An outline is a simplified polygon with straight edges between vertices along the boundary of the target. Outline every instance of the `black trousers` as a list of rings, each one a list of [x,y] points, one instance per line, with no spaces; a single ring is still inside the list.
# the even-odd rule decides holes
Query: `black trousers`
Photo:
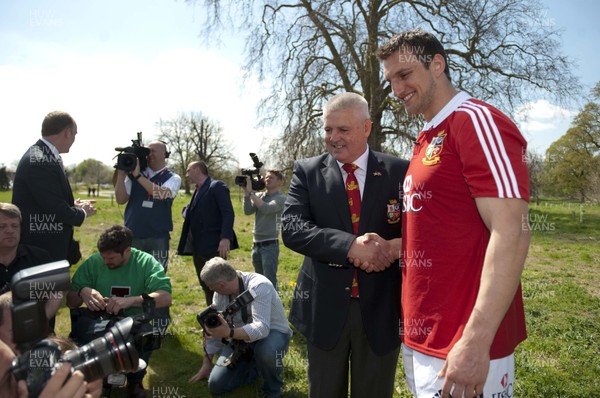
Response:
[[[204,292],[207,306],[209,306],[212,304],[213,294],[214,294],[208,287],[200,278],[201,272],[206,262],[211,259],[219,255],[220,254],[216,253],[211,256],[204,256],[193,254],[193,260],[198,280]]]
[[[385,398],[393,396],[395,374],[400,346],[381,357],[372,352],[363,327],[359,299],[352,299],[348,319],[338,342],[332,350],[323,350],[313,345],[308,342],[308,360],[309,398],[348,398],[348,378],[350,378],[352,398]]]

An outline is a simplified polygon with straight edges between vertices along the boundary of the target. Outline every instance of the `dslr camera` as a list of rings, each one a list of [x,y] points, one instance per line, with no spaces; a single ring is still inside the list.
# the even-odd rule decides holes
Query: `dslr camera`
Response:
[[[265,187],[265,183],[264,178],[260,174],[260,168],[264,165],[259,160],[255,153],[248,153],[253,161],[253,169],[241,169],[241,176],[235,176],[235,184],[241,187],[246,186],[246,176],[251,177],[251,183],[253,191],[262,191]]]
[[[117,147],[114,149],[120,153],[117,156],[117,162],[114,167],[119,170],[125,171],[127,173],[132,172],[136,166],[137,160],[139,160],[140,167],[140,171],[147,169],[147,156],[151,153],[149,149],[143,146],[142,141],[142,132],[137,132],[137,139],[132,139],[132,145],[125,147]]]
[[[26,380],[29,397],[37,398],[60,363],[71,362],[73,371],[80,370],[88,382],[105,377],[112,373],[133,371],[138,368],[139,358],[138,349],[146,344],[147,336],[136,336],[136,321],[131,317],[124,318],[115,323],[104,335],[64,355],[57,344],[48,338],[49,330],[48,320],[45,314],[45,298],[59,298],[59,293],[70,289],[69,263],[64,260],[25,269],[14,275],[11,282],[13,301],[12,311],[13,327],[13,338],[20,355],[13,359],[12,372],[17,380]]]
[[[239,295],[221,312],[210,306],[197,315],[197,321],[208,335],[207,328],[214,328],[220,325],[219,315],[221,314],[232,328],[233,326],[233,316],[241,309],[253,301],[256,295],[252,289],[248,289]],[[223,343],[231,345],[232,351],[230,357],[217,361],[217,366],[226,366],[233,368],[239,358],[250,358],[253,354],[251,346],[240,340],[231,340],[223,339]]]
[[[255,297],[255,291],[248,289],[239,295],[221,312],[217,310],[211,305],[197,315],[197,320],[198,322],[206,332],[206,328],[214,328],[220,325],[219,314],[223,315],[226,320],[231,321],[235,313],[253,301]]]

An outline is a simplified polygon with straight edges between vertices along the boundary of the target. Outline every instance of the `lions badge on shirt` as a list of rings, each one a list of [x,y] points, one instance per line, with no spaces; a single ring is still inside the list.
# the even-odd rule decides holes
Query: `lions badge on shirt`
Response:
[[[427,148],[425,152],[425,156],[422,160],[423,165],[434,165],[441,162],[440,155],[443,149],[443,143],[446,136],[445,130],[442,130],[431,142]]]
[[[387,206],[387,220],[388,224],[394,224],[398,223],[401,219],[401,205],[398,200],[394,199],[390,200]]]

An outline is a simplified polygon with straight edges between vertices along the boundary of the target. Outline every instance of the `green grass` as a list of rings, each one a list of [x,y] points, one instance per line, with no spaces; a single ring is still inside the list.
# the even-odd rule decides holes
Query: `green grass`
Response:
[[[529,338],[516,351],[517,381],[513,396],[524,397],[594,397],[600,390],[600,337],[600,206],[583,206],[583,223],[580,223],[581,207],[577,204],[562,204],[543,202],[532,206],[528,222],[533,229],[531,246],[522,280]],[[169,275],[172,279],[173,291],[172,324],[162,348],[153,354],[149,374],[144,382],[153,397],[209,397],[206,381],[190,385],[187,381],[199,368],[202,361],[202,338],[194,316],[204,308],[204,297],[197,280],[191,258],[174,255],[182,225],[180,210],[190,200],[189,196],[179,195],[173,206],[175,230],[172,235]],[[108,196],[97,199],[98,214],[88,219],[81,228],[76,229],[76,237],[81,241],[84,258],[93,252],[99,233],[114,223],[121,223],[124,207],[117,206]],[[307,388],[305,340],[296,332],[285,360],[284,381],[284,397],[305,397]],[[232,199],[236,213],[235,229],[240,243],[240,249],[232,251],[231,260],[238,269],[252,271],[250,258],[253,218],[242,214],[240,192],[235,187],[232,191]],[[303,257],[282,246],[278,276],[283,304],[289,310],[294,283]],[[398,363],[395,397],[409,397],[405,384],[401,361]],[[255,396],[260,387],[259,383],[239,389],[226,398],[247,398]],[[58,334],[68,334],[70,327],[67,310],[62,308],[57,319]],[[0,192],[0,201],[10,201],[10,192]],[[113,397],[126,397],[125,390],[116,390]]]
[[[598,396],[600,388],[600,294],[600,207],[586,205],[545,202],[531,206],[529,221],[532,228],[532,242],[522,280],[529,338],[516,351],[517,382],[515,396],[590,397]]]

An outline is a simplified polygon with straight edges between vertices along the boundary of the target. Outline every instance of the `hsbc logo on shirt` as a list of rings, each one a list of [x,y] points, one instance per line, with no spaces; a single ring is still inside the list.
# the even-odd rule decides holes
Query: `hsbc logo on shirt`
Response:
[[[508,374],[504,374],[501,379],[500,382],[502,389],[501,391],[494,393],[490,394],[492,398],[512,398],[514,390],[513,389],[513,384],[511,380],[509,380]]]
[[[430,191],[424,190],[424,183],[418,184],[413,184],[412,175],[407,175],[404,180],[403,187],[403,193],[402,197],[403,201],[402,211],[403,213],[412,212],[418,212],[422,209],[424,201],[431,199],[432,196]]]

